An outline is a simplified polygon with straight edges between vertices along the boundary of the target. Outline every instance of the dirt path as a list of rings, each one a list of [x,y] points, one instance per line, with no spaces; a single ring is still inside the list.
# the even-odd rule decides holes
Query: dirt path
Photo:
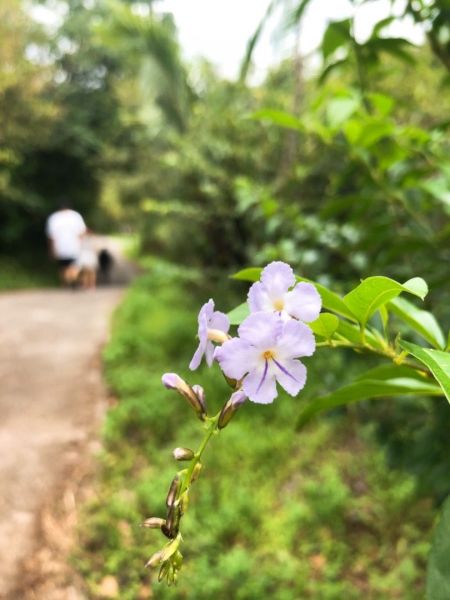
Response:
[[[20,579],[19,564],[33,552],[36,517],[49,494],[55,490],[85,450],[103,415],[106,402],[99,361],[99,351],[107,336],[109,319],[112,311],[119,301],[122,293],[120,289],[106,288],[92,292],[53,290],[0,294],[0,590],[0,598],[13,598],[8,594],[16,580]]]

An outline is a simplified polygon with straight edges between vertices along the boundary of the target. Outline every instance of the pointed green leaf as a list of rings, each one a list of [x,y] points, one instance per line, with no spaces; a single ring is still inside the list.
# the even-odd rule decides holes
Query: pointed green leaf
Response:
[[[316,334],[325,338],[328,339],[334,334],[337,329],[339,325],[339,320],[337,316],[333,314],[329,313],[323,313],[313,322],[307,324],[312,330]]]
[[[434,533],[432,543],[427,569],[426,596],[427,600],[448,600],[450,597],[450,570],[449,566],[450,548],[450,496],[448,496],[442,507],[441,516]]]
[[[419,309],[415,305],[403,298],[397,297],[389,303],[388,308],[432,345],[439,349],[444,349],[445,345],[445,341],[443,333],[435,318],[430,312]]]
[[[441,387],[450,403],[450,353],[421,347],[415,344],[403,341],[401,341],[400,346],[406,350],[418,360],[427,366]]]
[[[238,280],[254,282],[259,280],[261,272],[262,272],[262,268],[258,267],[250,267],[252,268],[247,268],[237,272],[230,277]]]
[[[381,380],[387,380],[403,378],[412,378],[424,382],[433,383],[432,379],[427,377],[423,371],[419,371],[408,365],[384,364],[367,371],[355,378],[358,380],[362,379]]]
[[[245,318],[250,315],[250,311],[247,302],[244,302],[229,312],[227,316],[228,316],[231,325],[240,325]]]
[[[330,409],[359,401],[373,398],[399,396],[406,395],[442,395],[442,391],[438,385],[424,381],[420,381],[415,378],[408,378],[401,377],[387,380],[367,379],[361,379],[334,392],[311,401],[304,409],[300,416],[298,423],[298,428],[302,427],[315,416],[319,413]]]
[[[426,283],[422,278],[416,278],[409,280],[403,285],[389,278],[380,276],[366,278],[353,290],[346,295],[343,300],[345,304],[356,317],[360,323],[364,326],[372,315],[383,305],[396,297],[402,292],[408,292],[417,296],[423,299],[428,290]]]
[[[314,285],[321,296],[323,308],[344,316],[353,321],[356,321],[355,317],[346,305],[341,297],[324,286],[311,280],[301,277],[297,277],[298,282],[299,281],[310,283]]]

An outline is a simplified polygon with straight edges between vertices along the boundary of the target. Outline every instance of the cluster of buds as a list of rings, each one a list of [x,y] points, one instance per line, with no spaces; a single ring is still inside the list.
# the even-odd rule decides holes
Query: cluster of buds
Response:
[[[176,583],[178,572],[181,568],[183,557],[179,549],[181,538],[179,527],[180,520],[184,512],[185,502],[187,502],[187,494],[180,498],[181,483],[180,474],[177,474],[170,485],[166,500],[167,512],[166,519],[154,517],[145,520],[142,524],[143,527],[154,529],[159,529],[170,541],[159,551],[153,554],[146,564],[146,568],[160,566],[158,580],[161,581],[165,578],[169,585]]]
[[[201,447],[197,453],[188,448],[178,447],[173,450],[173,457],[178,461],[186,463],[186,468],[178,472],[172,481],[167,494],[166,501],[167,510],[165,519],[156,517],[147,518],[142,524],[144,528],[159,529],[170,541],[162,549],[152,555],[145,567],[159,567],[158,581],[165,579],[169,585],[176,583],[177,577],[182,564],[183,557],[179,549],[182,538],[180,531],[180,522],[187,508],[189,497],[190,485],[197,480],[202,468],[200,458],[207,441],[212,434],[226,427],[234,414],[247,398],[241,390],[234,392],[218,414],[213,418],[208,418],[203,388],[197,385],[191,386],[175,373],[167,373],[162,377],[162,381],[166,388],[175,390],[186,400],[201,420],[206,422],[207,430],[206,437]]]
[[[207,416],[207,410],[204,391],[200,385],[191,386],[175,373],[167,373],[162,376],[162,384],[168,389],[172,389],[178,392],[183,397],[184,397],[200,419],[204,421]]]

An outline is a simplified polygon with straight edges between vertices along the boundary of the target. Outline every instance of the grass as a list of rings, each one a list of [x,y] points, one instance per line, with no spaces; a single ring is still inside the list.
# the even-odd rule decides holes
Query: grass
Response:
[[[30,288],[55,287],[58,283],[58,279],[56,266],[43,256],[42,261],[36,261],[29,258],[23,260],[16,258],[0,256],[0,290],[26,289]]]
[[[162,372],[173,371],[205,387],[211,414],[216,412],[230,392],[218,371],[204,368],[193,376],[186,368],[195,346],[196,316],[199,304],[207,298],[194,274],[154,263],[152,272],[136,281],[115,316],[112,338],[104,353],[106,379],[118,398],[116,406],[109,411],[103,431],[102,474],[96,486],[96,497],[85,509],[80,531],[80,548],[73,560],[86,581],[91,599],[101,598],[104,579],[112,576],[118,584],[120,600],[153,598],[205,600],[273,598],[277,600],[393,599],[412,600],[423,598],[424,574],[434,513],[430,499],[417,496],[414,478],[388,468],[383,453],[357,421],[346,416],[324,419],[297,435],[293,428],[302,402],[331,379],[342,363],[330,364],[330,355],[317,355],[308,361],[309,381],[306,391],[296,399],[281,394],[272,406],[244,405],[225,430],[213,440],[206,453],[202,475],[192,491],[190,508],[183,520],[183,551],[185,562],[177,588],[168,588],[156,581],[157,572],[142,568],[148,557],[165,543],[160,532],[138,527],[145,517],[164,516],[166,491],[178,467],[170,454],[175,446],[196,447],[202,436],[202,425],[182,398],[162,387],[160,380]]]

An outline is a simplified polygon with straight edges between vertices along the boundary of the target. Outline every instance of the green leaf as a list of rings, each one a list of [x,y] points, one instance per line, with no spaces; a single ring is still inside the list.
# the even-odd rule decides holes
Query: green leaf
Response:
[[[429,312],[418,308],[413,304],[403,298],[396,298],[389,303],[388,308],[426,340],[438,349],[444,349],[445,345],[445,339],[442,331],[434,316]]]
[[[356,111],[359,106],[359,101],[357,98],[347,97],[342,97],[331,100],[328,104],[326,110],[327,120],[331,128],[338,128]]]
[[[259,280],[263,268],[255,267],[250,267],[252,268],[247,268],[237,272],[230,277],[237,280],[254,282]]]
[[[298,428],[302,427],[315,416],[319,413],[340,406],[356,402],[373,398],[398,396],[407,395],[442,395],[442,390],[434,384],[424,381],[420,381],[416,378],[408,378],[401,377],[386,380],[368,379],[365,378],[343,387],[333,393],[323,396],[312,401],[308,404],[301,414],[298,423]]]
[[[421,347],[415,344],[403,341],[401,341],[400,346],[411,354],[417,359],[428,367],[439,384],[450,403],[450,353]]]
[[[380,307],[396,297],[402,292],[408,292],[417,296],[423,299],[428,290],[427,286],[424,280],[420,278],[414,278],[408,281],[403,285],[389,278],[380,276],[366,278],[360,285],[345,296],[343,300],[345,304],[364,327],[368,320]]]
[[[379,310],[379,312],[383,328],[383,331],[386,335],[386,331],[388,323],[389,316],[388,311],[386,305],[382,305]]]
[[[252,113],[251,118],[256,120],[267,121],[275,125],[290,129],[299,130],[303,130],[304,128],[301,120],[289,113],[284,111],[273,109],[262,109]]]
[[[346,45],[352,41],[351,32],[351,23],[350,19],[343,19],[345,20],[330,22],[323,36],[321,47],[324,60],[332,54],[339,48]]]
[[[297,280],[313,284],[321,296],[323,308],[344,316],[353,321],[356,321],[355,316],[346,305],[341,297],[321,284],[315,282],[305,278],[297,277]]]
[[[334,333],[337,329],[339,325],[339,320],[337,316],[333,314],[329,313],[321,313],[317,320],[308,324],[314,333],[325,338],[329,339]]]
[[[432,543],[427,569],[426,594],[427,600],[448,600],[450,597],[450,570],[449,566],[450,548],[450,496],[448,496],[442,507],[441,516],[434,533]]]
[[[357,380],[363,379],[380,380],[388,380],[402,378],[411,378],[430,383],[430,379],[427,378],[423,371],[417,370],[410,366],[402,364],[403,365],[389,364],[383,364],[369,370],[356,377]]]
[[[376,23],[372,31],[371,38],[375,37],[377,38],[379,33],[386,27],[396,20],[396,17],[392,16],[387,17],[383,19]]]
[[[249,316],[250,312],[247,302],[244,302],[230,311],[227,315],[230,321],[230,325],[237,325],[241,324],[244,319]]]
[[[355,346],[359,346],[361,343],[361,332],[360,327],[354,325],[345,321],[341,320],[338,327],[337,332],[340,336],[347,340]],[[365,328],[364,332],[365,342],[375,348],[384,349],[387,342],[383,343],[383,339],[377,338],[369,328]]]

